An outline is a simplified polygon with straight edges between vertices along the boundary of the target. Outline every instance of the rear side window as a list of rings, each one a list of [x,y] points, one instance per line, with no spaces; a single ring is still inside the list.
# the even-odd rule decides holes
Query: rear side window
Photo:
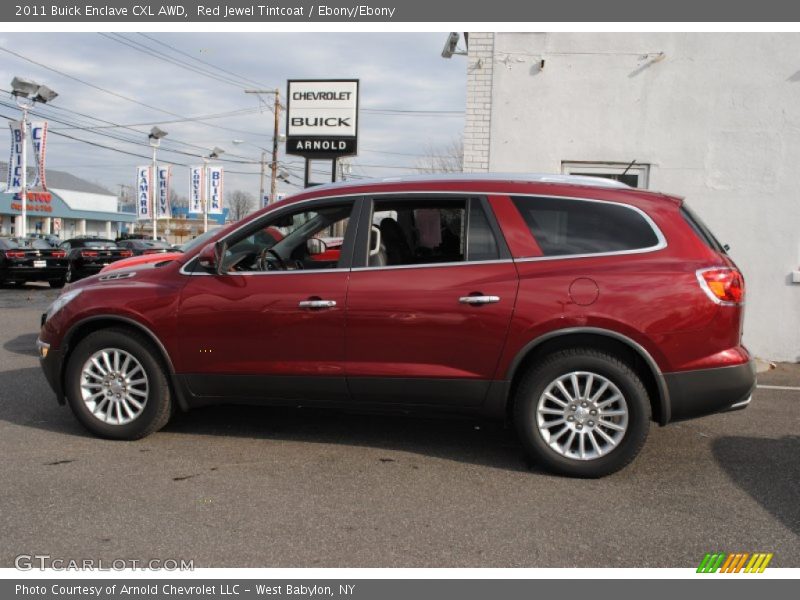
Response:
[[[700,218],[684,203],[681,208],[681,214],[684,219],[690,226],[698,237],[711,249],[721,253],[725,254],[727,249],[724,245],[720,243],[710,230]]]
[[[471,199],[469,203],[468,228],[468,253],[467,260],[472,261],[479,261],[494,260],[499,258],[499,251],[498,244],[486,214],[478,199]]]
[[[623,205],[605,202],[543,197],[514,197],[513,200],[545,256],[581,255],[642,250],[658,246],[659,240],[650,223],[637,211]]]

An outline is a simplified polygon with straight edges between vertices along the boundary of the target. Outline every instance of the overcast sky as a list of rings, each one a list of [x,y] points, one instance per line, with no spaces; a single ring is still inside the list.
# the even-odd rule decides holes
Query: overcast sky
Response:
[[[31,78],[56,90],[60,96],[43,110],[50,120],[47,167],[67,171],[118,192],[118,184],[133,184],[137,164],[147,164],[147,160],[61,137],[56,132],[149,157],[146,134],[154,124],[168,131],[158,161],[176,164],[173,179],[177,193],[188,193],[188,168],[177,164],[198,164],[197,157],[217,145],[227,151],[223,158],[240,161],[257,161],[261,152],[256,146],[271,149],[272,113],[260,105],[257,97],[244,94],[243,87],[285,88],[288,78],[357,78],[361,79],[359,155],[352,160],[354,176],[392,176],[416,171],[396,167],[417,167],[418,156],[459,138],[463,130],[466,64],[463,56],[445,60],[439,56],[447,34],[355,33],[260,33],[150,33],[100,34],[2,33],[0,46],[23,57],[0,51],[0,116],[18,118],[19,113],[7,92],[14,75]],[[226,169],[226,191],[242,189],[258,195],[259,165],[223,162]],[[302,178],[301,157],[280,157]],[[369,109],[451,112],[377,114]],[[239,111],[236,115],[197,121],[184,119]],[[125,99],[95,88],[101,88],[129,98]],[[235,145],[232,140],[243,140],[248,143]],[[280,184],[286,192],[296,189]],[[131,125],[126,129],[109,125]],[[177,150],[194,156],[168,151]]]

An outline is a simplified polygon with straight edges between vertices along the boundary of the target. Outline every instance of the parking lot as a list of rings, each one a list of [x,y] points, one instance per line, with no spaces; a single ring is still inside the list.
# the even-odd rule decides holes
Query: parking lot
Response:
[[[24,288],[0,291],[0,567],[13,566],[15,555],[41,553],[68,559],[193,559],[196,566],[233,567],[622,567],[695,567],[707,551],[774,552],[773,566],[800,567],[800,390],[758,389],[750,409],[660,428],[653,425],[645,450],[629,468],[602,480],[573,480],[552,476],[524,462],[513,433],[500,424],[251,407],[213,407],[177,416],[163,431],[138,442],[110,442],[88,436],[66,408],[58,406],[39,369],[34,347],[39,317],[58,291],[31,284]],[[800,368],[783,366],[759,379],[762,384],[800,386]]]

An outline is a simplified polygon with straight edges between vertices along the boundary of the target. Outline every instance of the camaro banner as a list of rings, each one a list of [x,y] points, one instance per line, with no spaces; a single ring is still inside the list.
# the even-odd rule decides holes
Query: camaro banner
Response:
[[[171,210],[169,197],[170,193],[170,187],[172,172],[172,166],[159,166],[157,169],[158,173],[157,182],[157,218],[171,218]]]
[[[137,218],[140,220],[152,218],[150,208],[152,173],[151,167],[147,166],[141,166],[137,168],[137,179],[136,183],[137,195]]]
[[[30,124],[30,132],[35,158],[35,165],[36,173],[34,181],[31,187],[46,190],[45,164],[46,154],[46,145],[47,125],[47,121],[32,121]]]
[[[9,125],[11,133],[11,149],[8,164],[7,185],[6,192],[11,193],[17,193],[21,191],[22,187],[22,159],[23,137],[22,123],[19,121],[9,121]]]
[[[208,167],[208,176],[209,180],[208,191],[208,214],[222,214],[223,194],[223,167],[218,166]]]
[[[205,176],[205,170],[203,166],[190,166],[190,204],[189,213],[203,213],[203,195]]]

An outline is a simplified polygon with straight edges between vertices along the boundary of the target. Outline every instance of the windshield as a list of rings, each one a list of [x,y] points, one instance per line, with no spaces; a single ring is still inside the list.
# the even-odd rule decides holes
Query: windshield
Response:
[[[112,241],[108,240],[89,240],[81,242],[83,247],[105,249],[112,248],[116,247],[116,243]]]
[[[216,230],[210,230],[204,233],[199,235],[193,239],[179,246],[182,252],[188,252],[197,248],[201,246],[215,234],[219,230],[215,229]]]

